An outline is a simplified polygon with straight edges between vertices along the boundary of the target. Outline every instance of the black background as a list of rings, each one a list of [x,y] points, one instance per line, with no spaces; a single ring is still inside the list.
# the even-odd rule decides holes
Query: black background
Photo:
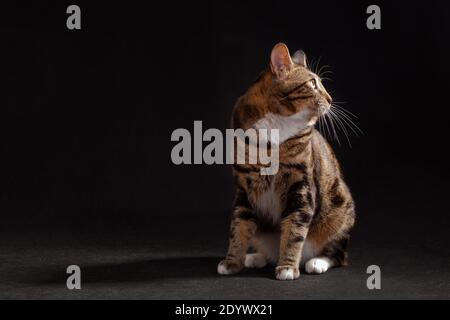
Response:
[[[84,4],[82,8],[82,31],[68,31],[65,25],[65,4],[22,5],[2,10],[1,97],[2,162],[1,173],[1,210],[4,221],[19,218],[59,220],[90,219],[102,215],[139,221],[163,215],[197,215],[211,220],[229,210],[233,189],[230,167],[174,166],[170,158],[172,131],[179,127],[193,131],[193,120],[202,120],[205,128],[228,128],[233,104],[267,65],[271,48],[279,41],[285,41],[293,51],[302,47],[313,61],[321,58],[321,65],[331,65],[333,81],[324,83],[337,101],[346,101],[345,107],[359,117],[357,123],[366,134],[360,138],[352,137],[352,148],[344,141],[341,147],[333,143],[356,198],[364,207],[379,208],[382,216],[393,207],[417,202],[425,210],[416,216],[402,209],[394,213],[408,219],[445,217],[447,209],[438,207],[446,190],[446,113],[448,105],[447,53],[449,32],[447,19],[450,7],[442,1],[429,1],[425,7],[410,3],[383,3],[382,31],[369,31],[366,27],[365,1],[288,3],[228,2],[173,4],[147,6],[136,4]],[[366,215],[362,207],[359,215]]]
[[[118,231],[160,227],[168,233],[174,225],[185,229],[195,224],[206,230],[218,222],[225,232],[233,194],[232,170],[226,166],[174,166],[171,161],[171,133],[178,128],[186,128],[192,132],[194,120],[202,120],[204,128],[228,129],[233,104],[268,64],[271,48],[282,40],[294,51],[302,48],[311,59],[330,66],[332,80],[324,83],[337,101],[346,101],[344,107],[358,116],[357,122],[365,135],[351,138],[352,149],[341,134],[342,145],[332,142],[357,203],[358,224],[355,230],[355,243],[402,248],[425,242],[448,254],[448,196],[447,113],[449,97],[448,74],[450,4],[445,1],[410,2],[406,1],[375,2],[382,7],[382,30],[369,31],[366,26],[368,1],[278,1],[150,2],[146,4],[128,2],[80,3],[82,13],[82,31],[66,30],[65,2],[2,6],[0,24],[0,86],[0,123],[1,135],[0,202],[1,226],[4,231],[19,232],[32,229],[95,230],[101,227]]]

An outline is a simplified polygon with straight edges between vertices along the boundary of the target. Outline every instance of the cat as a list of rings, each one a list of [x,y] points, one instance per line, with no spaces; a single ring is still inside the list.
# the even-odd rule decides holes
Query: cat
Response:
[[[348,187],[344,181],[339,164],[330,146],[322,135],[314,127],[320,117],[329,112],[333,100],[324,87],[319,76],[308,69],[305,52],[299,50],[291,57],[288,47],[281,42],[273,48],[270,58],[270,68],[263,72],[246,93],[238,99],[233,112],[232,125],[234,129],[279,129],[278,141],[270,141],[279,145],[279,171],[274,176],[262,176],[257,165],[233,165],[233,171],[236,183],[236,193],[233,208],[228,254],[219,264],[217,270],[220,275],[230,275],[238,273],[245,268],[262,268],[269,264],[275,265],[275,277],[279,280],[297,280],[300,276],[300,266],[309,274],[321,274],[333,267],[345,266],[348,262],[347,248],[351,230],[355,222],[355,205]],[[255,253],[247,253],[250,246]]]

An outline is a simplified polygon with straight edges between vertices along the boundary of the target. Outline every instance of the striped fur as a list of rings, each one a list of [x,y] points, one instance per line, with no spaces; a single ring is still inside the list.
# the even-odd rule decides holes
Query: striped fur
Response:
[[[234,165],[234,171],[236,190],[232,219],[228,255],[218,266],[219,274],[235,274],[245,267],[260,267],[268,263],[276,265],[275,275],[278,280],[293,280],[299,278],[301,265],[306,263],[306,272],[321,273],[331,268],[348,264],[347,249],[349,233],[355,222],[355,211],[352,196],[344,180],[337,160],[330,146],[318,131],[313,128],[320,114],[318,108],[330,108],[331,98],[321,83],[319,78],[306,67],[306,62],[296,59],[292,60],[285,44],[278,44],[273,50],[271,58],[271,68],[263,73],[243,97],[239,99],[234,109],[233,120],[234,128],[280,129],[280,169],[275,176],[260,176],[258,166]],[[245,257],[250,246],[256,251],[257,255]]]

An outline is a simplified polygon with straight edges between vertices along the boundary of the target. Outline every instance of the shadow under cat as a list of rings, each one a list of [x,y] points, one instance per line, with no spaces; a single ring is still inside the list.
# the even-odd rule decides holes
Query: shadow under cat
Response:
[[[216,268],[217,264],[220,260],[220,257],[189,257],[187,258],[177,258],[159,259],[140,261],[135,261],[113,264],[104,264],[80,265],[82,284],[97,283],[138,282],[164,281],[166,279],[194,279],[223,278],[217,275]],[[48,284],[65,283],[69,275],[65,273],[67,266],[62,266],[59,268],[52,267],[46,271],[44,267],[31,269],[27,276],[16,280],[23,283]],[[256,277],[269,279],[273,279],[273,267],[267,267],[262,269],[246,269],[243,273],[235,276],[242,278]]]

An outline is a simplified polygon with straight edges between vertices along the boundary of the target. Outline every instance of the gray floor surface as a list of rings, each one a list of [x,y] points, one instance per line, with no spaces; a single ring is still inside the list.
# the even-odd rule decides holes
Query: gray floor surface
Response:
[[[324,275],[314,276],[303,274],[300,280],[292,282],[281,282],[274,280],[273,268],[258,270],[247,270],[238,276],[224,277],[216,275],[216,266],[224,253],[227,239],[226,228],[220,223],[213,223],[207,232],[195,228],[198,223],[193,222],[191,226],[173,230],[169,221],[144,231],[126,230],[115,231],[74,230],[4,231],[1,236],[0,249],[0,299],[253,299],[450,299],[450,256],[433,240],[421,241],[419,245],[410,241],[380,244],[371,237],[367,240],[360,234],[351,246],[351,265],[345,268],[333,269]],[[70,265],[80,265],[82,272],[82,290],[71,291],[66,288],[66,268]],[[381,290],[368,290],[366,283],[368,276],[366,270],[369,265],[379,265],[382,271]]]

